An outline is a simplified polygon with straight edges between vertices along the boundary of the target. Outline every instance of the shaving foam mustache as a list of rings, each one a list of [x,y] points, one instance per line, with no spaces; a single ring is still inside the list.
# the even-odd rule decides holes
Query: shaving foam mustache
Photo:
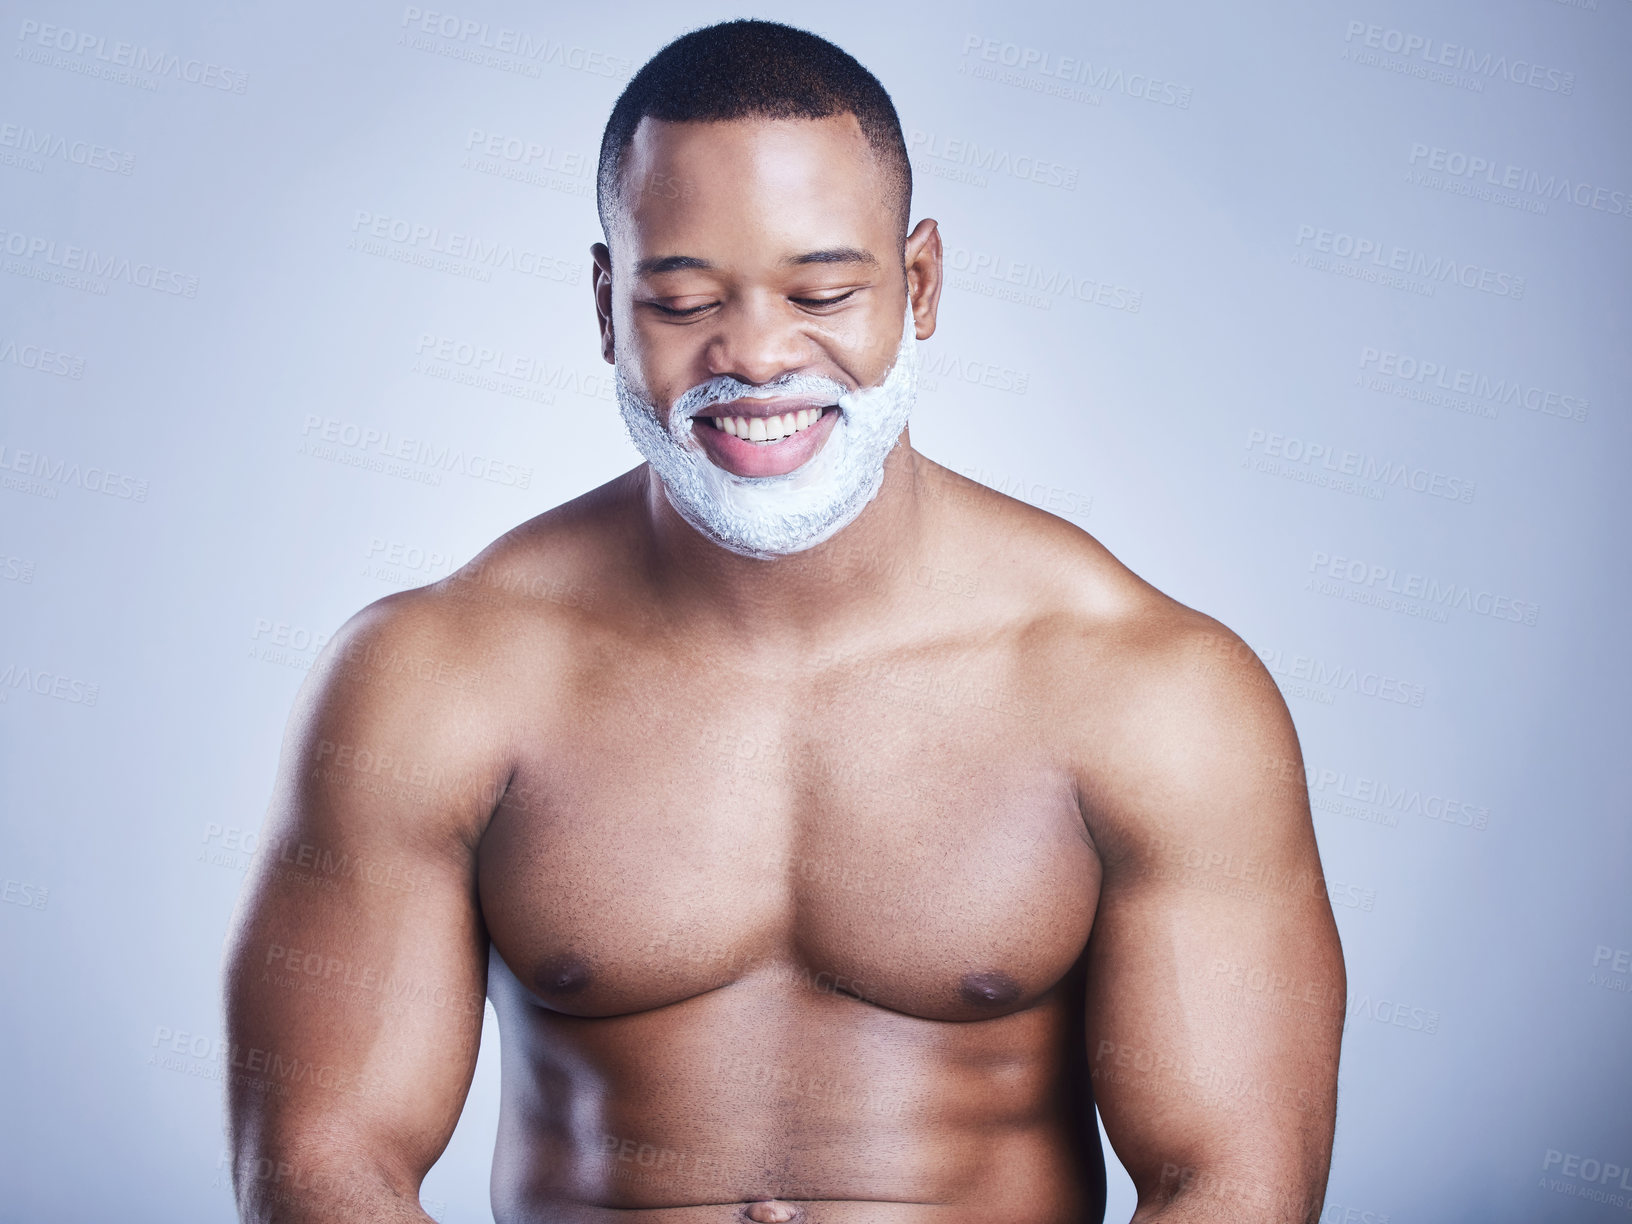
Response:
[[[618,364],[615,368],[618,403],[631,440],[659,477],[670,505],[698,532],[731,552],[761,560],[802,552],[830,538],[854,520],[881,489],[885,459],[905,427],[916,398],[919,360],[914,321],[909,307],[895,360],[883,383],[854,391],[831,379],[796,372],[764,384],[747,384],[728,376],[715,377],[683,393],[665,413],[638,396]],[[821,449],[804,464],[785,475],[740,477],[715,465],[693,433],[692,419],[716,403],[786,395],[811,396],[837,406],[838,417]]]

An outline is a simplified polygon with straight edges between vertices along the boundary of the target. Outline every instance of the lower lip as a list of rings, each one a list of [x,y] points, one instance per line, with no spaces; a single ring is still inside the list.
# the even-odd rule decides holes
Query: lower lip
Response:
[[[825,409],[820,420],[801,431],[774,442],[754,442],[727,434],[714,426],[707,417],[693,418],[693,434],[715,465],[738,476],[749,477],[784,475],[799,468],[819,451],[830,433],[839,414],[839,408],[830,406]]]

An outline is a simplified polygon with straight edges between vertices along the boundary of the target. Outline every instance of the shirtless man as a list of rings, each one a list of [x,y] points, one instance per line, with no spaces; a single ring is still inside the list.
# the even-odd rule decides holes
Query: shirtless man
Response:
[[[943,269],[935,221],[909,226],[910,170],[889,96],[852,58],[815,36],[756,21],[707,28],[671,44],[633,79],[606,129],[594,294],[605,358],[617,365],[621,410],[648,464],[508,532],[449,580],[379,600],[349,620],[313,671],[291,720],[261,851],[234,922],[227,963],[230,1129],[240,1216],[253,1221],[426,1221],[417,1192],[461,1116],[489,998],[502,1032],[502,1095],[491,1204],[501,1224],[1074,1224],[1103,1218],[1105,1177],[1093,1106],[1139,1191],[1138,1222],[1315,1221],[1328,1171],[1345,983],[1291,719],[1265,668],[1229,629],[1153,590],[1077,527],[954,475],[913,452],[905,429],[918,343],[934,333]]]

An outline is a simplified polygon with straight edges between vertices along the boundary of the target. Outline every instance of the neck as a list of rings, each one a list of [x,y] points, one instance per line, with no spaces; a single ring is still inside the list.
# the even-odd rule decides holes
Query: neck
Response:
[[[803,552],[762,560],[744,557],[723,548],[692,528],[671,505],[654,470],[645,467],[642,509],[648,531],[649,551],[645,568],[660,604],[677,616],[716,622],[739,633],[801,631],[871,620],[913,590],[912,576],[925,545],[927,518],[920,488],[922,460],[912,449],[906,429],[887,456],[880,491],[852,522],[830,539]]]

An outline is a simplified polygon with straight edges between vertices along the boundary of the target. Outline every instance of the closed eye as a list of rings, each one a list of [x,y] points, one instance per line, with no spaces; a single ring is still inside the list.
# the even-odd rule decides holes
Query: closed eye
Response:
[[[694,316],[713,308],[718,303],[707,303],[694,307],[679,309],[668,307],[656,302],[647,302],[645,304],[667,317],[682,318]]]
[[[858,290],[852,289],[836,296],[821,298],[791,298],[790,300],[807,309],[818,309],[834,306],[844,302],[855,294]]]

